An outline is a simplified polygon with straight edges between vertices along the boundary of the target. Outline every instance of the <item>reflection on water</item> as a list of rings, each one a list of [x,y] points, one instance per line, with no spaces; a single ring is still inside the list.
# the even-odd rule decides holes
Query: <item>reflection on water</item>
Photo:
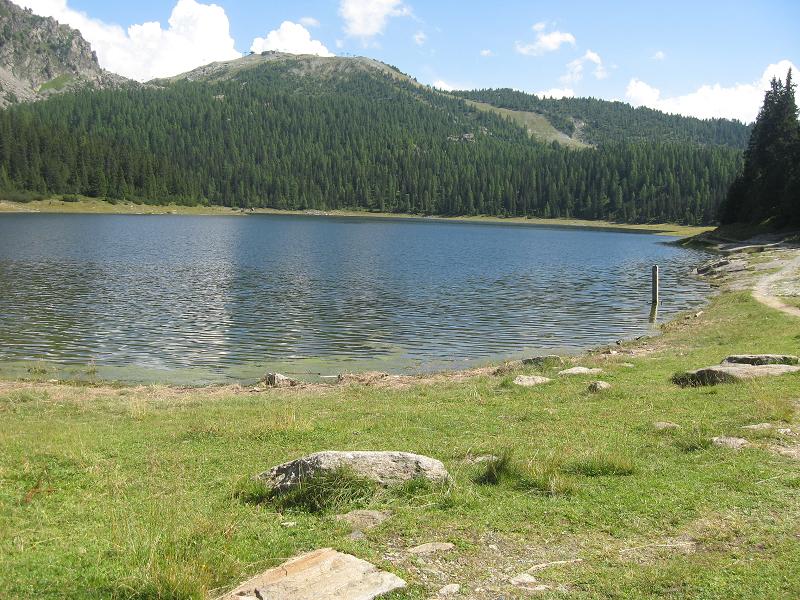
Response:
[[[708,287],[687,275],[700,258],[698,253],[663,244],[664,238],[627,233],[410,220],[344,219],[290,216],[217,217],[98,215],[4,215],[0,217],[0,363],[36,360],[78,365],[90,363],[124,379],[175,381],[183,373],[207,381],[254,376],[273,365],[323,368],[406,370],[459,366],[493,358],[549,350],[576,350],[649,331],[650,266],[660,264],[662,291],[660,320],[700,303]]]

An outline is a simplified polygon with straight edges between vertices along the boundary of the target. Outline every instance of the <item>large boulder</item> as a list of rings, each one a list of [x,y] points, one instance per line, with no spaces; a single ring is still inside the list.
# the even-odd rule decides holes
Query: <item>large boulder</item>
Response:
[[[770,354],[755,354],[753,355],[735,355],[729,356],[724,360],[722,364],[736,364],[759,365],[770,365],[774,364],[781,365],[796,365],[800,364],[800,357],[792,355]]]
[[[751,365],[747,364],[723,364],[716,366],[711,366],[686,373],[675,377],[675,382],[682,385],[714,385],[722,383],[735,383],[761,377],[776,376],[792,373],[800,372],[800,366],[780,364]]]
[[[268,387],[273,387],[277,388],[284,387],[289,387],[294,386],[298,384],[298,382],[282,374],[278,373],[271,373],[266,374],[264,382]]]
[[[257,477],[278,492],[286,491],[296,486],[304,479],[319,474],[330,473],[342,469],[348,470],[356,476],[371,480],[381,485],[392,485],[419,478],[437,482],[447,481],[449,475],[443,464],[438,460],[425,456],[406,452],[386,451],[322,451],[274,467]]]

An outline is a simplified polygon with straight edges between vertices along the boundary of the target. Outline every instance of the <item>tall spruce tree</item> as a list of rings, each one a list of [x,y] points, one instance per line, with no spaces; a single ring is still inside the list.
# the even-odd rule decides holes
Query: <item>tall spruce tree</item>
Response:
[[[774,227],[781,228],[800,224],[800,125],[794,91],[791,68],[787,75],[785,84],[779,79],[773,78],[769,89],[765,94],[764,102],[752,131],[745,157],[742,173],[732,183],[721,210],[721,222],[726,223],[742,222],[749,223],[769,221]]]

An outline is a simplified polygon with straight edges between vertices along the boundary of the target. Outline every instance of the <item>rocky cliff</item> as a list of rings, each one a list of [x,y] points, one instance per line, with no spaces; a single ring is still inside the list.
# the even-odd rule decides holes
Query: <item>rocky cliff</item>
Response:
[[[82,86],[98,88],[114,87],[125,84],[128,80],[104,70],[99,66],[97,58],[90,45],[79,32],[50,18],[41,17],[7,0],[0,0],[0,108],[18,102],[38,100],[51,94]]]

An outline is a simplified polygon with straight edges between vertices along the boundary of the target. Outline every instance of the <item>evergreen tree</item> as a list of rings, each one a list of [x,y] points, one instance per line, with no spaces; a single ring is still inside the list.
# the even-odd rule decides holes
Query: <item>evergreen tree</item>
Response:
[[[773,78],[753,128],[744,159],[743,170],[731,185],[721,211],[721,222],[726,223],[740,222],[753,223],[769,220],[776,228],[800,224],[800,126],[791,69],[787,74],[785,85],[780,79]]]

